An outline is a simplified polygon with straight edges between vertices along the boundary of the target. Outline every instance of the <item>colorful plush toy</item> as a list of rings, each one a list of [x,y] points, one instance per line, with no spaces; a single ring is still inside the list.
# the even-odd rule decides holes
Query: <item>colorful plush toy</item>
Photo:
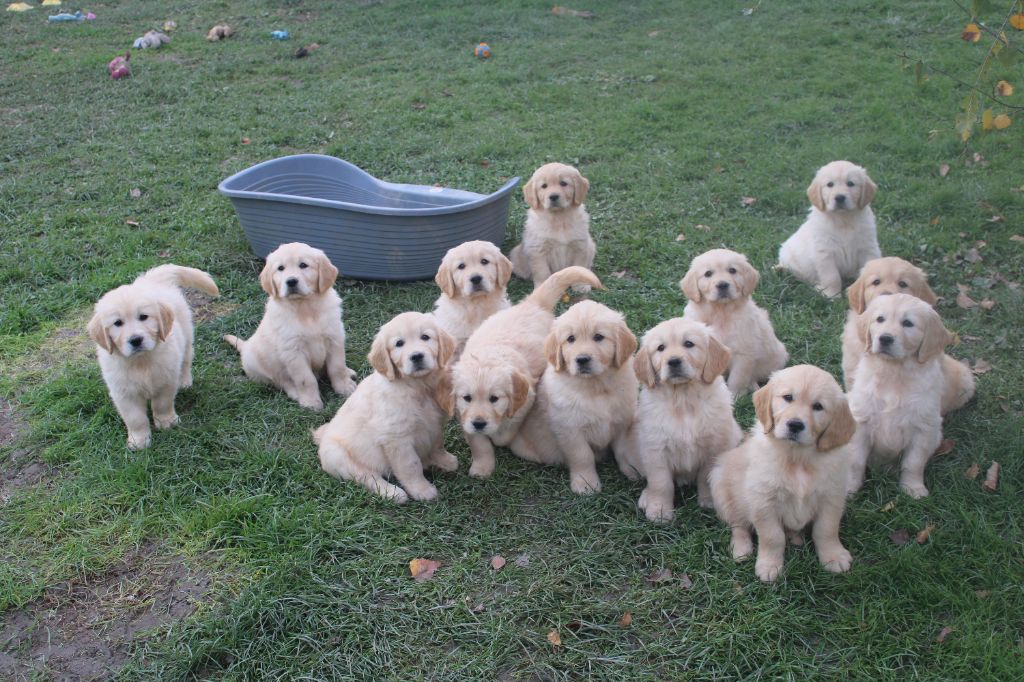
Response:
[[[7,11],[20,12],[27,11],[33,9],[33,6],[28,4],[24,2],[19,2],[15,3],[12,3],[7,6]]]
[[[275,30],[270,33],[272,39],[277,40],[285,40],[289,39],[289,32],[286,30]]]
[[[133,48],[139,49],[158,48],[165,43],[169,43],[171,39],[165,34],[155,30],[150,30],[141,37],[136,39],[133,43]]]
[[[130,77],[131,74],[128,62],[130,58],[130,52],[126,52],[125,55],[116,57],[108,63],[108,70],[112,78],[116,80],[126,77]]]
[[[79,10],[72,14],[66,12],[62,12],[55,15],[49,15],[46,19],[50,22],[80,22],[86,19],[85,15]]]
[[[474,56],[480,59],[487,59],[491,57],[491,50],[488,44],[481,42],[474,49]]]
[[[177,26],[176,22],[172,20],[164,21],[163,29],[165,33],[169,33],[175,30]]]

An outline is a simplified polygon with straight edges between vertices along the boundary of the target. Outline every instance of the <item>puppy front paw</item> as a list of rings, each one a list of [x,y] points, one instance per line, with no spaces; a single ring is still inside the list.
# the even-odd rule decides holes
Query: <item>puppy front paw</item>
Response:
[[[821,563],[825,570],[834,573],[843,573],[848,571],[852,565],[852,555],[844,548],[841,547],[820,557]]]
[[[316,396],[315,398],[303,398],[298,401],[299,405],[306,409],[310,409],[315,411],[319,411],[323,409],[323,403],[320,397]]]
[[[186,389],[190,388],[193,384],[193,378],[191,372],[182,375],[179,382],[179,389]]]
[[[754,548],[752,538],[749,532],[738,533],[734,531],[732,535],[730,544],[733,558],[736,563],[745,561],[753,552]]]
[[[714,509],[714,504],[712,496],[708,493],[703,493],[698,492],[698,505],[702,508],[712,510]]]
[[[410,488],[407,492],[412,499],[420,501],[432,501],[437,499],[438,495],[437,489],[434,485],[427,483],[426,485],[418,487],[414,490]]]
[[[840,295],[841,291],[841,286],[830,285],[826,285],[819,288],[819,291],[826,297],[831,299],[836,297]]]
[[[658,500],[645,489],[638,500],[638,507],[644,511],[647,519],[652,522],[657,523],[668,523],[672,521],[674,514],[674,510],[671,504],[665,505],[663,500]]]
[[[139,450],[147,448],[151,445],[151,436],[150,432],[140,432],[136,433],[129,433],[127,440],[127,448],[130,450]]]
[[[782,566],[782,562],[774,559],[770,559],[759,556],[755,564],[755,573],[760,580],[767,583],[771,583],[776,581],[781,571]]]
[[[484,479],[488,478],[493,474],[495,466],[494,461],[485,462],[477,461],[473,461],[469,469],[469,475],[476,478]]]
[[[457,471],[459,463],[457,457],[445,450],[440,450],[431,454],[430,462],[433,466],[442,471],[449,472]]]
[[[929,491],[923,483],[901,482],[901,489],[912,498],[919,499],[929,496]]]
[[[601,484],[596,472],[592,474],[590,473],[585,474],[575,473],[570,473],[570,487],[573,492],[582,495],[590,495],[601,491]]]
[[[343,379],[336,381],[332,381],[332,388],[336,394],[347,397],[353,393],[357,385],[354,379],[354,372],[346,367],[346,375]]]
[[[162,430],[168,429],[176,425],[180,422],[180,418],[175,412],[168,416],[159,416],[154,415],[153,419],[155,427]]]

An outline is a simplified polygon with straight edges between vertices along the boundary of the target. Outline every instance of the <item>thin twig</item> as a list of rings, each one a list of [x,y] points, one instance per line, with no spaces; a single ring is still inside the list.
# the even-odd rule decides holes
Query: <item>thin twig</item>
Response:
[[[937,67],[929,65],[928,68],[933,71],[948,78],[954,82],[962,86],[978,93],[998,104],[1012,110],[1024,110],[1024,105],[1013,105],[1006,102],[987,92],[976,85],[972,85]],[[915,59],[903,52],[898,56],[912,62],[922,61]]]

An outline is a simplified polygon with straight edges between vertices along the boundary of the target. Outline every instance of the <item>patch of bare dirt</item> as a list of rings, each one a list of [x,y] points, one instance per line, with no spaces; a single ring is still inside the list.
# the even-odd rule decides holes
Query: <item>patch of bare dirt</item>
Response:
[[[4,455],[0,455],[0,508],[6,505],[15,489],[26,486],[34,485],[52,474],[53,467],[36,459],[31,450],[17,448]],[[9,446],[18,441],[27,432],[28,427],[14,409],[12,403],[0,397],[0,447]]]
[[[207,322],[231,313],[239,308],[239,304],[212,298],[205,294],[189,289],[185,289],[184,294],[193,312],[194,319],[199,322]]]
[[[149,542],[103,574],[84,580],[74,581],[50,590],[41,598],[23,608],[7,612],[0,621],[0,680],[50,679],[71,680],[97,680],[111,678],[127,661],[134,643],[150,631],[191,615],[210,590],[211,575],[176,556],[159,555],[159,546]]]

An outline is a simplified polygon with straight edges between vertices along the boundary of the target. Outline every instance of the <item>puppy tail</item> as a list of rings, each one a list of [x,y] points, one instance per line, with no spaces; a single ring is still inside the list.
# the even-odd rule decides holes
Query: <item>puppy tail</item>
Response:
[[[229,334],[222,337],[224,341],[231,345],[234,349],[240,353],[245,342],[237,337]]]
[[[567,288],[573,285],[588,285],[596,289],[606,289],[598,278],[589,270],[581,266],[570,266],[554,273],[547,279],[536,287],[526,300],[549,311],[553,310]]]
[[[219,289],[209,274],[197,269],[173,264],[164,264],[147,271],[140,279],[145,279],[155,283],[195,289],[203,292],[212,296],[219,296]]]

